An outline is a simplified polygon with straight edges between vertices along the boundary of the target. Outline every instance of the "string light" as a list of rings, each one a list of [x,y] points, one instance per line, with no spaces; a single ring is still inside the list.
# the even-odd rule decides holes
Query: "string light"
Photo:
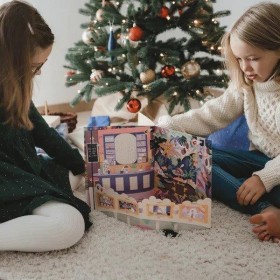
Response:
[[[148,92],[149,90],[150,92],[151,88],[148,84],[145,84],[142,86],[144,90]]]
[[[220,69],[216,69],[215,71],[216,75],[221,75],[222,74],[222,70]]]
[[[215,25],[216,24],[219,22],[217,20],[213,18],[212,21]]]

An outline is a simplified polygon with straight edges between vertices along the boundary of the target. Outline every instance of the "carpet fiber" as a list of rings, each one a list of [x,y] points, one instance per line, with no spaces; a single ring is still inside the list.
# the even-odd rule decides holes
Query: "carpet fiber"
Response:
[[[52,280],[138,280],[169,280],[174,279],[179,280],[192,279],[240,279],[244,280],[271,279],[279,279],[280,259],[280,245],[271,243],[258,241],[251,232],[251,227],[248,221],[248,216],[238,213],[219,203],[213,202],[212,229],[194,229],[180,232],[180,236],[174,238],[166,237],[158,231],[144,231],[111,218],[99,212],[93,211],[91,217],[94,224],[79,243],[70,249],[45,253],[0,252],[0,280],[31,280],[35,279]]]

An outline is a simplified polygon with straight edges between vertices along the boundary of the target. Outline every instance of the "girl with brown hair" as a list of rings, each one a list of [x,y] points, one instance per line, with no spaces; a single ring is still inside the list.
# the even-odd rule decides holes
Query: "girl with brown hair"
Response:
[[[43,66],[51,52],[54,41],[54,36],[49,27],[35,8],[23,1],[11,1],[0,6],[0,157],[0,250],[12,250],[30,252],[38,252],[68,248],[78,242],[91,224],[89,220],[90,209],[87,204],[74,196],[72,192],[69,177],[69,170],[75,175],[84,173],[84,162],[78,150],[72,148],[54,129],[50,128],[36,109],[32,101],[32,83],[34,75],[39,75]],[[35,146],[42,148],[50,156],[42,158],[36,154]]]

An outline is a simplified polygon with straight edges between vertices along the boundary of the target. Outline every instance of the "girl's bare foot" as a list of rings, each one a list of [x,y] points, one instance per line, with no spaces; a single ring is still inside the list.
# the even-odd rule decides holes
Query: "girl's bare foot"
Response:
[[[258,239],[262,240],[263,241],[270,241],[270,240],[276,243],[278,243],[278,242],[280,238],[280,209],[273,207],[267,207],[262,213],[258,214],[255,215],[250,218],[250,223],[257,225],[253,228],[253,232],[257,235]]]

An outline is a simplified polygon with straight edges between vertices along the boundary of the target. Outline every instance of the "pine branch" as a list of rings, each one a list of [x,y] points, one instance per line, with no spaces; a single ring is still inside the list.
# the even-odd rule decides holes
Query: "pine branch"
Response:
[[[109,95],[115,92],[123,92],[123,97],[120,101],[116,101],[116,108],[122,108],[131,96],[132,91],[137,92],[137,96],[146,96],[150,101],[162,97],[170,104],[169,109],[170,114],[178,103],[188,111],[190,107],[189,99],[192,98],[203,101],[207,95],[203,87],[226,87],[228,81],[227,76],[222,72],[223,62],[220,50],[220,40],[227,28],[220,25],[217,19],[228,15],[230,11],[219,11],[214,13],[212,4],[216,0],[171,0],[160,1],[156,0],[129,0],[107,1],[102,7],[102,1],[90,0],[78,11],[83,15],[88,17],[88,21],[82,24],[82,39],[69,48],[65,58],[69,64],[64,67],[70,70],[65,82],[66,86],[81,85],[81,89],[71,104],[76,104],[82,100],[89,101],[92,97],[93,93],[99,96]],[[186,35],[181,38],[176,38],[173,32],[177,27]],[[181,67],[192,60],[194,67],[198,67],[197,71]],[[113,44],[108,47],[109,33],[111,29],[114,33],[113,39]],[[94,73],[102,73],[97,81]],[[169,73],[172,66],[175,71]],[[181,71],[191,71],[185,74]],[[165,33],[165,38],[160,37]]]

